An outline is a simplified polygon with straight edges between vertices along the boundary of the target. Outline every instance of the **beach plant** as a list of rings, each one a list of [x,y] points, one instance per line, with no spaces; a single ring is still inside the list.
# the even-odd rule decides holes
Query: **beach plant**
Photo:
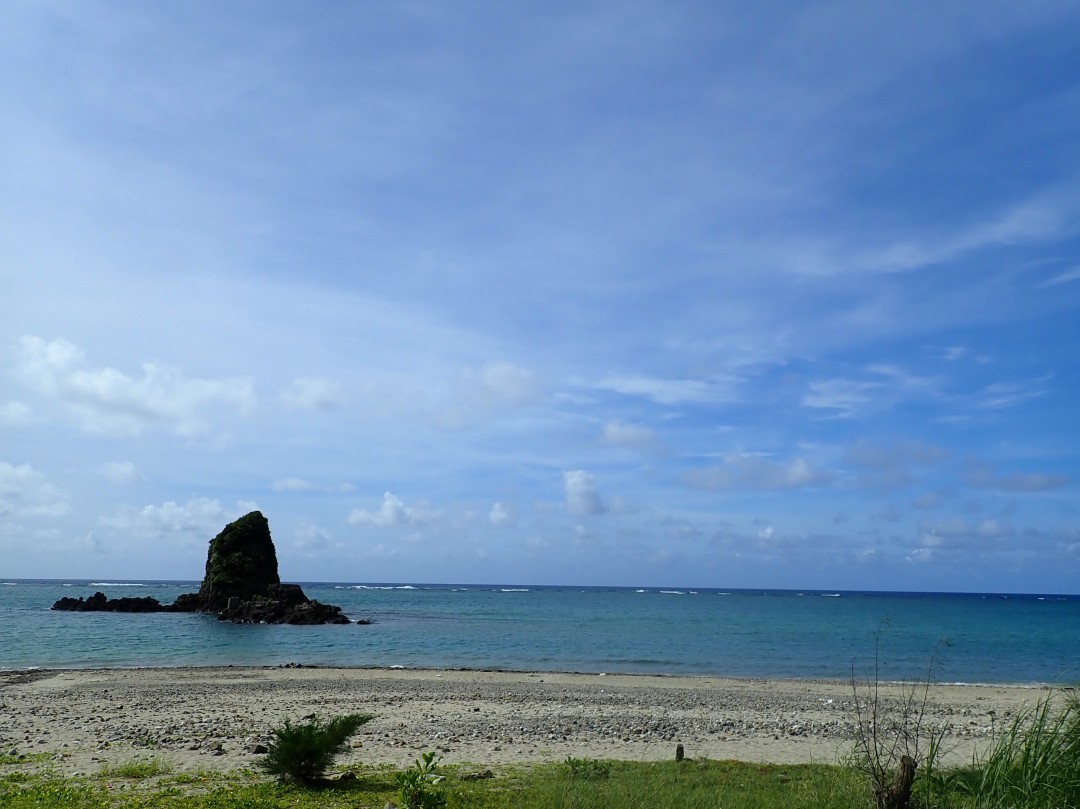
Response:
[[[1037,702],[1034,708],[1019,713],[995,739],[988,754],[968,770],[955,774],[956,790],[971,796],[977,809],[990,809],[994,807],[1022,807],[1026,809],[1051,809],[1080,806],[1080,698],[1073,692],[1057,698],[1051,696]]]
[[[294,724],[286,719],[282,725],[272,729],[275,739],[268,746],[268,751],[260,763],[262,769],[283,781],[294,781],[304,784],[312,784],[322,780],[336,756],[344,751],[349,738],[374,717],[368,714],[352,713],[324,721],[316,718],[301,724]]]
[[[855,717],[855,745],[850,761],[853,767],[865,776],[871,788],[876,809],[909,809],[917,771],[920,766],[927,786],[935,783],[934,774],[945,734],[945,729],[930,727],[927,721],[930,693],[942,649],[949,644],[944,640],[940,641],[931,655],[923,678],[902,684],[899,699],[887,699],[882,693],[880,644],[881,630],[875,634],[874,660],[871,677],[863,682],[856,676],[854,662],[850,679]]]
[[[437,772],[440,759],[434,751],[422,754],[407,770],[398,774],[396,779],[399,789],[399,798],[403,809],[442,809],[446,804],[446,797],[440,786],[445,778]]]

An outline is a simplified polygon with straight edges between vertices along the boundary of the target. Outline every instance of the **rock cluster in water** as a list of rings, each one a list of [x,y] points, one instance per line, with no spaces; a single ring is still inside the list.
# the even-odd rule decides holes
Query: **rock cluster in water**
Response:
[[[308,598],[298,584],[281,584],[276,555],[267,520],[261,512],[254,511],[225,527],[210,543],[204,578],[198,592],[180,595],[173,604],[165,605],[150,597],[109,599],[100,591],[87,598],[61,598],[51,608],[55,610],[125,612],[189,612],[218,613],[218,619],[237,623],[330,624],[351,623],[338,606],[324,604]]]

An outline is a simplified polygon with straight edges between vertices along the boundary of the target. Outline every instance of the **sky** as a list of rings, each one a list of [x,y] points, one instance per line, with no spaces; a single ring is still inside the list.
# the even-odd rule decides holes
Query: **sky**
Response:
[[[1080,593],[1080,6],[1070,0],[875,3],[600,0],[593,2],[178,2],[10,0],[0,10],[0,578],[201,579],[209,540],[230,521],[256,508],[268,517],[285,581],[493,583]]]

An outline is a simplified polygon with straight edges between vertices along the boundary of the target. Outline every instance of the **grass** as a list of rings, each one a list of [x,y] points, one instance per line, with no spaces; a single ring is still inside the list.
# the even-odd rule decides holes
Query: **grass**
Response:
[[[52,753],[31,753],[12,756],[8,754],[0,754],[0,765],[19,765],[44,762],[52,758]]]
[[[628,809],[645,806],[655,809],[713,809],[718,806],[751,809],[855,809],[874,805],[873,787],[857,767],[842,764],[770,765],[708,760],[633,762],[568,758],[562,762],[499,768],[492,778],[473,780],[466,777],[480,768],[460,766],[439,767],[438,805],[453,809],[495,809],[508,806],[526,809]],[[308,783],[273,781],[250,772],[170,774],[163,763],[152,759],[116,765],[93,777],[61,777],[54,772],[15,767],[0,769],[0,808],[9,809],[271,809],[287,806],[297,809],[378,809],[399,799],[403,775],[390,767],[350,767],[351,779]],[[1080,809],[1080,700],[1074,692],[1039,702],[1033,709],[1018,716],[1002,729],[985,758],[965,768],[940,770],[918,780],[911,806],[925,809]],[[431,767],[414,766],[419,772],[433,774],[437,760],[432,753]]]
[[[970,795],[970,806],[980,809],[1003,807],[1022,807],[1026,809],[1059,809],[1063,807],[1080,807],[1080,696],[1073,692],[1039,701],[1034,708],[1019,715],[1005,727],[984,760],[969,768],[945,775],[955,792]]]
[[[656,763],[604,762],[586,766],[588,777],[572,774],[565,762],[500,769],[494,778],[472,781],[460,778],[470,770],[448,766],[440,770],[447,775],[444,792],[448,809],[467,807],[536,809],[554,807],[648,807],[689,809],[732,805],[750,809],[770,807],[797,809],[847,809],[864,804],[866,791],[857,775],[846,768],[817,765],[765,766],[731,762],[689,761]],[[185,788],[177,777],[162,779],[151,790],[122,789],[99,778],[62,778],[47,773],[12,782],[0,776],[0,805],[7,809],[135,809],[158,806],[167,809],[257,809],[287,806],[299,809],[361,809],[399,801],[399,785],[396,771],[375,767],[354,769],[355,780],[326,782],[314,788],[266,780],[255,782],[241,773],[199,783],[198,788]]]
[[[98,778],[111,779],[142,780],[167,774],[172,771],[172,767],[166,762],[155,757],[147,759],[133,759],[113,765],[104,765],[98,773]]]

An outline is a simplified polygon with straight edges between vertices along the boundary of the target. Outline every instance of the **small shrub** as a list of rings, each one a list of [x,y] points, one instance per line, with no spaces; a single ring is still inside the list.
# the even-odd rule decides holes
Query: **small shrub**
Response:
[[[856,676],[853,662],[850,684],[852,689],[855,726],[855,746],[849,763],[866,777],[872,789],[876,809],[906,809],[910,804],[918,766],[923,768],[924,785],[932,791],[937,763],[944,737],[944,731],[927,726],[931,687],[942,647],[949,645],[947,640],[940,641],[930,658],[924,679],[903,684],[898,702],[890,703],[881,695],[880,654],[881,631],[876,636],[872,679],[861,683]]]
[[[349,714],[326,721],[315,719],[303,724],[292,724],[288,719],[279,727],[273,729],[275,739],[268,747],[268,752],[260,763],[261,768],[283,781],[292,780],[309,784],[321,780],[337,755],[344,751],[348,739],[363,725],[375,717],[365,714]]]
[[[397,781],[399,788],[399,796],[403,809],[440,809],[446,805],[446,797],[438,786],[445,778],[436,772],[439,760],[435,752],[424,753],[409,769],[397,775]]]

